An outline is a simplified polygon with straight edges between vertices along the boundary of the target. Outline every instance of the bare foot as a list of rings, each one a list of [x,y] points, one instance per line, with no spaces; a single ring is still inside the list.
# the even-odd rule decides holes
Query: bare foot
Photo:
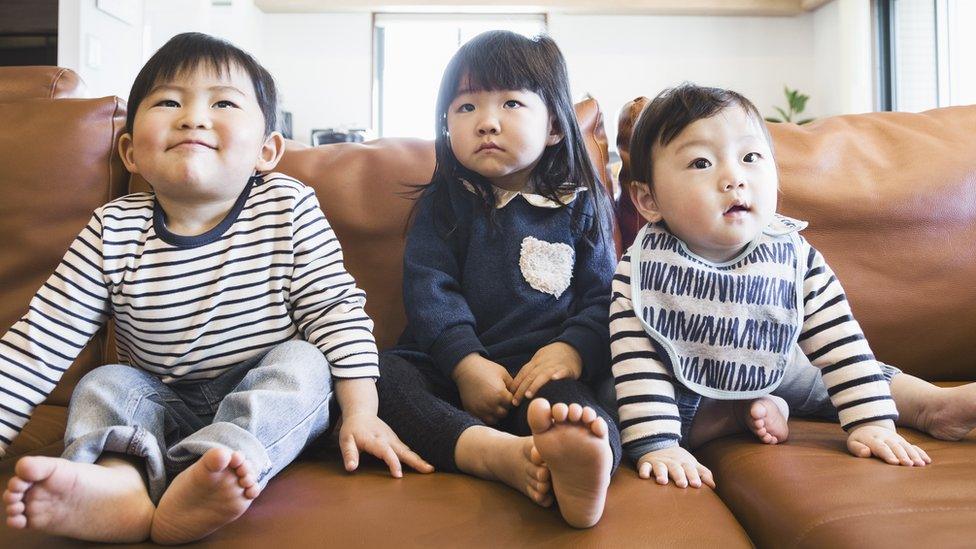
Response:
[[[26,528],[88,541],[105,542],[140,542],[148,538],[154,510],[140,471],[127,461],[113,459],[105,460],[100,464],[77,463],[60,458],[30,456],[19,459],[15,467],[15,476],[11,478],[3,495],[7,516],[6,523],[10,528],[22,529]]]
[[[744,406],[735,408],[740,415],[740,421],[746,429],[755,434],[760,441],[766,444],[775,444],[785,441],[789,435],[788,421],[789,411],[787,403],[782,398],[772,395],[767,395],[748,402],[748,409]]]
[[[551,472],[553,489],[561,514],[569,525],[579,528],[588,528],[596,524],[602,516],[611,474],[612,454],[608,439],[608,429],[606,423],[592,408],[558,403],[552,406],[545,399],[537,398],[530,403],[528,411],[528,421],[536,448]]]
[[[948,388],[940,388],[933,394],[934,398],[927,399],[919,411],[916,428],[924,431],[937,439],[953,441],[960,440],[970,433],[976,426],[976,382],[961,386]]]
[[[196,462],[176,477],[161,498],[152,522],[151,537],[154,542],[162,544],[179,544],[201,539],[242,515],[260,492],[250,465],[240,452],[222,448],[214,448],[209,450]]]
[[[523,493],[538,505],[545,507],[551,506],[553,502],[552,488],[549,472],[535,448],[531,437],[519,437],[484,426],[473,426],[463,432],[457,443],[455,460],[459,469],[480,478],[499,481]]]

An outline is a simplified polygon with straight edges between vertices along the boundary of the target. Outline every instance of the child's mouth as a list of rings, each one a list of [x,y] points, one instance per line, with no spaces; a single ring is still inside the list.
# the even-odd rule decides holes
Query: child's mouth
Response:
[[[738,203],[730,206],[724,213],[724,215],[735,215],[747,213],[751,210],[747,205]]]

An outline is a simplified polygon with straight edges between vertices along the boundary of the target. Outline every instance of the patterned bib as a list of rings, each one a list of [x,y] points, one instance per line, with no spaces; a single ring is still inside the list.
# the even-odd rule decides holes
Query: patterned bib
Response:
[[[805,222],[777,215],[764,232],[738,255],[725,263],[714,263],[698,256],[661,224],[648,224],[639,233],[630,251],[632,300],[636,315],[678,381],[701,396],[718,399],[751,399],[770,393],[778,386],[788,365],[803,322],[802,294],[807,258],[800,255],[801,239],[798,232],[807,226]]]

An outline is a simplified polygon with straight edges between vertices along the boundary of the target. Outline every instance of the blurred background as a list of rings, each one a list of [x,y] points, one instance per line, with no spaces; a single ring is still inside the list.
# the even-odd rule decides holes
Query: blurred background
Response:
[[[0,65],[59,65],[79,72],[91,96],[116,95],[125,98],[138,69],[157,48],[178,32],[199,31],[223,37],[250,52],[274,74],[280,90],[283,130],[298,141],[310,144],[388,136],[433,137],[433,109],[440,74],[458,46],[485,29],[509,29],[529,36],[548,32],[566,55],[574,97],[594,96],[603,107],[612,150],[617,113],[626,102],[639,95],[653,96],[664,88],[686,81],[735,89],[752,99],[767,117],[797,121],[833,115],[881,110],[919,111],[942,106],[976,103],[976,3],[972,0],[503,0],[504,5],[478,0],[452,0],[423,4],[405,0],[0,0]]]

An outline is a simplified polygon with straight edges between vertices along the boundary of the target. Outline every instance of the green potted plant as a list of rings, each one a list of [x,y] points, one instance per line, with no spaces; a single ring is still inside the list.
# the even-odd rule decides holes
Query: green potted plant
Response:
[[[794,118],[804,111],[809,96],[801,93],[797,90],[790,90],[788,86],[784,86],[784,91],[787,101],[787,111],[779,107],[774,107],[776,111],[780,114],[782,118],[770,117],[766,117],[765,121],[778,123],[781,122],[794,122],[799,125],[807,124],[815,119],[813,118],[808,118],[800,120],[794,120]]]

